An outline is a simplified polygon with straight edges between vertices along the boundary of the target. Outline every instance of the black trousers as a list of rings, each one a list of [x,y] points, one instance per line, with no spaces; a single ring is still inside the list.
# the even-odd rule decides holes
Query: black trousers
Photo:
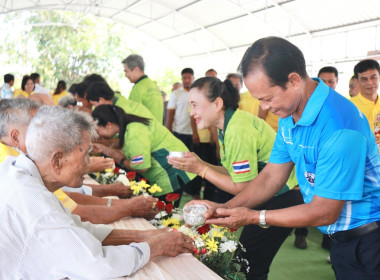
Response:
[[[242,255],[249,261],[250,270],[248,274],[246,274],[247,279],[264,280],[268,278],[269,268],[276,254],[283,243],[293,229],[291,228],[285,228],[272,226],[266,230],[257,225],[248,225],[244,227],[240,240],[247,252]],[[305,203],[299,190],[291,190],[279,196],[271,198],[270,200],[254,209],[257,210],[265,209],[269,210],[285,208]]]
[[[368,234],[355,238],[347,242],[339,243],[331,242],[331,248],[330,255],[334,272],[337,280],[344,280],[348,279],[353,280],[376,280],[380,279],[380,228]]]

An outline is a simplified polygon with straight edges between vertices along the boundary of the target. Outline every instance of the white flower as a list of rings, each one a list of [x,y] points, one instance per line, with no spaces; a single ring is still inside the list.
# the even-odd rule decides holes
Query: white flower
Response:
[[[197,248],[202,247],[206,246],[205,245],[204,241],[200,238],[198,236],[194,241],[195,245]]]
[[[180,221],[183,221],[183,216],[180,214],[173,213],[172,216],[174,218]]]
[[[128,186],[130,185],[128,178],[125,176],[127,175],[121,174],[117,177],[116,181],[119,182],[121,182],[123,185]]]
[[[154,218],[157,219],[161,219],[161,218],[166,216],[169,214],[165,211],[160,211],[162,212],[157,213]]]
[[[177,230],[180,232],[188,236],[192,237],[194,234],[191,228],[186,227],[188,226],[183,225]]]
[[[237,247],[237,243],[231,240],[229,240],[229,241],[221,243],[220,246],[220,251],[221,253],[225,253],[226,251],[233,252],[235,251]]]

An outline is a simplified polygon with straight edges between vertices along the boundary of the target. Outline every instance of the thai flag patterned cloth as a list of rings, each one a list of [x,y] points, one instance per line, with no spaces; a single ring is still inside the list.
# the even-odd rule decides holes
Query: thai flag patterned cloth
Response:
[[[234,171],[235,174],[246,173],[250,172],[250,168],[248,159],[243,161],[241,161],[232,163]]]
[[[131,161],[133,165],[134,164],[140,164],[144,162],[143,157],[143,155],[137,155],[139,156],[132,157]]]

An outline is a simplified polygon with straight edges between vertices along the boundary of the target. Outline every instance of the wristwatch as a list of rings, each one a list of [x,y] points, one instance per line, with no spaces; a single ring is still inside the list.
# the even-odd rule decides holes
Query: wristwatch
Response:
[[[261,228],[265,228],[266,229],[270,227],[271,226],[267,224],[266,221],[266,210],[261,210],[260,212],[259,221],[259,225]]]

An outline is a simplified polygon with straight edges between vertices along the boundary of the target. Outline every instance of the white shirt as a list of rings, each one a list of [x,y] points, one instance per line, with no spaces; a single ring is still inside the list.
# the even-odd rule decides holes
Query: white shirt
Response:
[[[132,274],[147,263],[150,257],[150,249],[148,243],[133,243],[129,245],[111,246],[102,246],[101,242],[108,236],[113,229],[107,226],[80,222],[79,216],[71,215],[68,209],[64,208],[54,194],[46,189],[36,166],[33,162],[24,155],[16,157],[8,157],[0,166],[0,279],[61,279],[67,277],[71,279],[97,279],[114,278]]]
[[[66,187],[66,186],[61,189],[65,192],[74,192],[83,194],[88,195],[92,195],[93,191],[94,190],[90,187],[85,185],[82,185],[82,187],[76,188]]]
[[[49,90],[48,90],[40,85],[40,84],[35,83],[35,85],[34,92],[37,93],[45,94],[50,96]]]
[[[167,108],[170,109],[175,109],[174,122],[173,120],[172,130],[178,133],[183,134],[191,135],[193,134],[191,126],[189,109],[188,96],[188,91],[184,90],[183,88],[179,88],[171,93]]]

